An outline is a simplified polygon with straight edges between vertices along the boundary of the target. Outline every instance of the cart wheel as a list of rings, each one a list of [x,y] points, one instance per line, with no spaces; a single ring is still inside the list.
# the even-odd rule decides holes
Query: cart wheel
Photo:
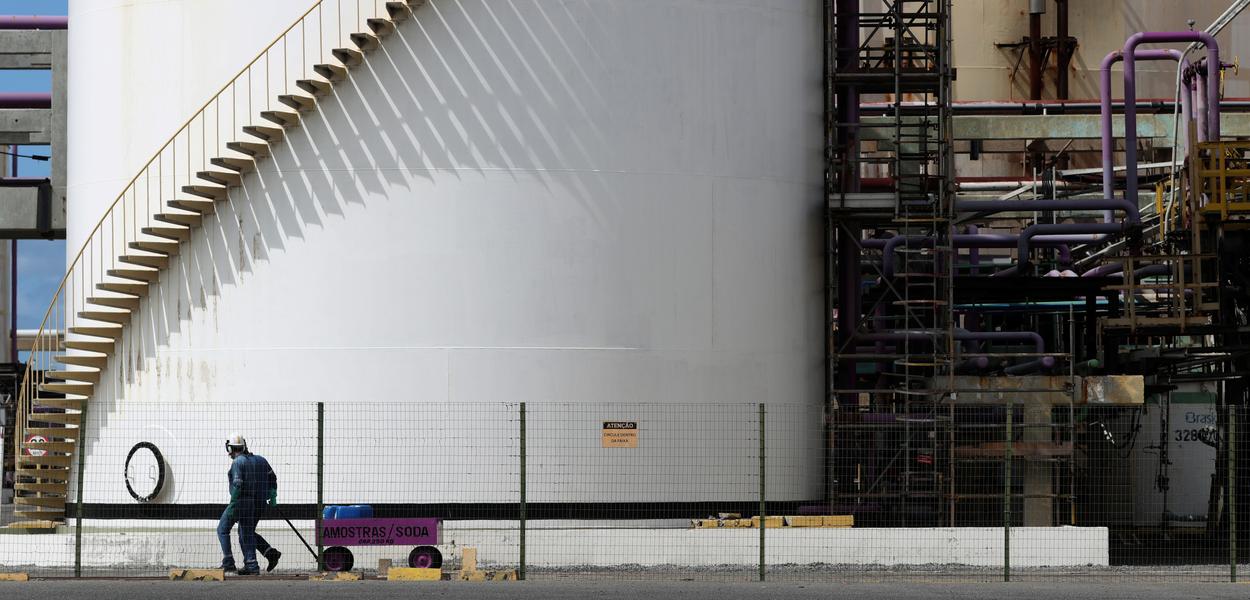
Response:
[[[409,566],[415,568],[440,568],[442,565],[442,556],[440,551],[436,548],[432,546],[418,546],[411,551],[409,555],[408,562]]]
[[[350,550],[345,547],[339,546],[334,546],[324,550],[323,558],[324,566],[328,571],[335,572],[346,572],[351,570],[354,564],[354,558]]]

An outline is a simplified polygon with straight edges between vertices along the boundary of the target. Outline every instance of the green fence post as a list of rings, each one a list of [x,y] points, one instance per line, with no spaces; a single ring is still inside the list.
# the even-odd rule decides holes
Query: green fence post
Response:
[[[1010,400],[1006,404],[1006,420],[1004,454],[1003,518],[1004,544],[1004,559],[1003,574],[1004,582],[1010,582],[1010,546],[1011,524],[1012,480],[1012,462],[1013,458],[1012,449],[1014,406],[1014,402]]]
[[[1236,487],[1236,427],[1238,412],[1237,407],[1229,403],[1228,410],[1228,422],[1227,426],[1228,434],[1228,501],[1227,505],[1229,529],[1230,582],[1237,583],[1237,524]]]
[[[324,402],[317,402],[317,465],[316,469],[317,489],[317,508],[315,516],[317,555],[318,571],[324,571],[324,548],[322,532],[323,528],[322,517],[324,510]]]
[[[85,467],[85,453],[84,434],[87,424],[88,402],[83,402],[81,412],[76,441],[78,464],[75,512],[76,516],[75,531],[75,577],[79,579],[82,575],[82,544],[83,498]]]
[[[526,525],[527,515],[526,480],[526,402],[521,402],[519,410],[519,557],[518,580],[526,580]]]
[[[758,407],[759,441],[759,539],[759,581],[765,581],[766,573],[765,545],[766,513],[766,474],[765,470],[766,460],[765,431],[765,404],[761,402]]]

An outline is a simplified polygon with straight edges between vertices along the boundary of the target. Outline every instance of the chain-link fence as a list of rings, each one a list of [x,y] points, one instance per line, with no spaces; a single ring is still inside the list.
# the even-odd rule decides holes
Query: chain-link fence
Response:
[[[963,582],[1075,577],[1234,580],[1246,504],[1238,494],[1237,432],[1245,430],[1244,418],[1206,393],[1171,393],[1136,406],[1108,407],[965,393],[942,402],[917,401],[894,413],[875,413],[846,406],[831,412],[800,404],[596,404],[592,403],[438,404],[382,401],[321,404],[265,401],[224,404],[131,402],[93,406],[85,413],[80,452],[73,455],[65,522],[35,528],[7,512],[0,539],[0,571],[25,571],[37,576],[163,576],[172,568],[211,568],[224,564],[221,517],[231,503],[238,522],[248,498],[230,500],[226,437],[241,434],[254,454],[266,458],[277,477],[277,501],[260,512],[257,566],[280,577],[344,568],[373,576],[393,566],[436,566],[450,573],[470,568],[527,578],[650,578],[751,581],[930,579]],[[238,567],[246,568],[238,523],[229,522],[229,551]],[[39,489],[40,480],[25,479],[17,494]]]

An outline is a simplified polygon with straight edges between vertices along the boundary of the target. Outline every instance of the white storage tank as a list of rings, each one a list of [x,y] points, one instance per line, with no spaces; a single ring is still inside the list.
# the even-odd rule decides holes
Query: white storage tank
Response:
[[[94,398],[86,438],[86,502],[134,503],[120,478],[129,449],[145,440],[160,446],[170,469],[165,491],[153,502],[189,504],[224,501],[224,435],[240,430],[279,470],[284,502],[313,502],[315,402],[325,402],[328,502],[512,502],[517,496],[519,403],[526,403],[530,500],[534,502],[754,501],[758,492],[758,403],[768,405],[769,500],[820,499],[824,336],[821,1],[815,0],[431,0],[342,82],[195,233],[138,311]],[[99,215],[162,142],[221,84],[309,5],[306,0],[73,1],[69,247],[76,248]],[[638,422],[639,448],[601,448],[603,421]]]

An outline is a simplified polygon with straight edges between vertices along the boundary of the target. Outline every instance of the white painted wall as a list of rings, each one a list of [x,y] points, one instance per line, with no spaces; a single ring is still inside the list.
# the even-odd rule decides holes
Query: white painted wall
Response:
[[[853,575],[880,567],[916,567],[928,569],[938,566],[1002,567],[1004,537],[1002,528],[854,528],[850,529],[786,528],[766,530],[765,561],[774,569],[804,566],[803,575]],[[526,530],[526,565],[534,569],[580,567],[639,569],[672,567],[698,569],[753,568],[759,564],[759,531],[751,529],[613,528],[551,528],[540,522]],[[88,521],[83,540],[83,565],[92,569],[120,569],[131,575],[172,567],[211,567],[221,563],[211,521],[196,522],[177,529],[150,530],[139,523],[121,527],[115,522]],[[1016,569],[1055,567],[1105,567],[1109,565],[1108,529],[1096,527],[1011,528],[1011,566]],[[515,568],[519,560],[516,523],[458,522],[445,525],[441,549],[446,559],[459,558],[459,547],[476,547],[482,567]],[[0,535],[0,555],[24,557],[8,566],[66,567],[74,565],[74,537],[71,533],[39,536]],[[278,572],[307,572],[314,564],[285,522],[263,522],[258,531],[284,553]],[[401,565],[411,547],[353,547],[356,568],[372,569],[382,557]],[[303,532],[312,532],[312,522],[294,522]]]
[[[191,241],[145,303],[100,384],[87,437],[87,502],[127,501],[119,470],[130,445],[152,436],[169,441],[176,483],[165,502],[219,502],[224,492],[223,436],[239,429],[278,464],[297,501],[309,501],[309,403],[326,401],[335,466],[326,472],[348,501],[496,501],[514,498],[516,422],[500,403],[529,403],[532,451],[552,460],[534,468],[531,501],[750,499],[757,493],[756,403],[769,403],[770,501],[819,498],[822,307],[820,3],[814,0],[431,1],[308,117]],[[235,19],[230,4],[184,1],[151,4],[79,2],[73,7],[75,64],[76,96],[71,180],[76,198],[116,189],[190,109],[300,8],[300,3],[247,4],[257,19]],[[640,420],[641,448],[604,453],[597,440],[601,420]],[[86,201],[71,208],[71,246],[90,211]],[[142,30],[141,52],[121,32]]]

